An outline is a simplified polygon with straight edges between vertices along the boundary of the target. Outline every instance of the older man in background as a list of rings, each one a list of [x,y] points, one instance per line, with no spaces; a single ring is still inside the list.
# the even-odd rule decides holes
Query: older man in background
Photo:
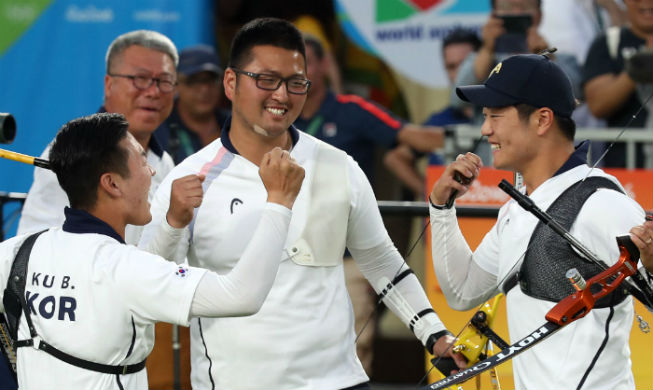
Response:
[[[157,173],[152,179],[150,194],[154,194],[160,182],[174,165],[172,159],[161,147],[152,135],[154,131],[169,115],[172,109],[176,81],[176,66],[179,58],[176,47],[169,38],[155,31],[137,30],[119,36],[109,46],[106,56],[106,74],[104,78],[104,104],[98,111],[123,114],[129,122],[129,131],[147,152],[147,162]],[[49,170],[35,169],[33,184],[29,191],[18,227],[18,235],[62,225],[64,219],[64,207],[69,205],[68,199],[58,183],[55,174]],[[137,244],[143,227],[128,225],[125,239],[128,244]],[[40,156],[45,159],[49,158],[50,144]]]

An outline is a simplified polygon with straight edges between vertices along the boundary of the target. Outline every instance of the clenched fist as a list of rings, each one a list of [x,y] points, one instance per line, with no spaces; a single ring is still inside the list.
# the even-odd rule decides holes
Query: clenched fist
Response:
[[[464,155],[460,154],[455,161],[450,164],[445,170],[441,176],[434,185],[430,196],[431,202],[436,205],[444,205],[452,194],[456,193],[456,197],[462,196],[469,190],[471,182],[479,175],[479,170],[483,165],[480,157],[470,152]],[[462,179],[459,181],[455,179],[456,175]]]
[[[268,193],[267,201],[280,204],[291,209],[298,194],[305,174],[304,169],[299,165],[295,161],[288,152],[276,146],[274,149],[264,155],[259,168],[259,174]]]
[[[204,175],[191,174],[174,180],[171,187],[170,203],[166,218],[169,225],[175,228],[182,228],[188,225],[192,220],[194,213],[194,209],[200,206],[203,198],[203,193],[202,182],[206,179]]]

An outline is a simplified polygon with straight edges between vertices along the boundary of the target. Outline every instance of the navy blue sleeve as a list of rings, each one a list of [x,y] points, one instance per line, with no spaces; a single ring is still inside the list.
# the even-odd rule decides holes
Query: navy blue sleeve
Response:
[[[584,85],[593,78],[606,74],[610,74],[619,73],[621,70],[610,56],[607,44],[607,39],[605,33],[594,40],[589,50],[582,72],[582,85]]]
[[[363,138],[367,139],[376,144],[382,145],[389,148],[397,145],[397,138],[400,129],[404,126],[405,122],[395,116],[385,109],[358,96],[352,95],[338,95],[337,99],[339,103],[348,105],[347,114],[353,116],[350,120],[354,120],[355,117],[360,125],[354,130]]]

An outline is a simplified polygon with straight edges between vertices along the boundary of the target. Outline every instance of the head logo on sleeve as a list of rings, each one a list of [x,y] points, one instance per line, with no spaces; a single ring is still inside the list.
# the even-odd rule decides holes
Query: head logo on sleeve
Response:
[[[183,266],[179,266],[175,274],[180,277],[185,277],[188,273],[189,271],[187,267]]]

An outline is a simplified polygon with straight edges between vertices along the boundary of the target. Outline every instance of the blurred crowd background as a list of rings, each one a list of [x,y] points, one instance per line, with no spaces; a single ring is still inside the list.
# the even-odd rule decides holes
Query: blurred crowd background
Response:
[[[280,1],[248,0],[142,0],[135,2],[88,0],[1,0],[0,5],[0,112],[13,113],[17,123],[16,140],[6,148],[38,157],[65,121],[95,112],[102,106],[106,48],[117,35],[134,29],[152,29],[169,36],[182,54],[175,108],[171,116],[155,134],[177,162],[219,136],[221,123],[229,114],[229,100],[223,97],[220,75],[227,64],[231,39],[242,25],[255,17],[276,17],[289,20],[307,34],[309,77],[315,83],[297,126],[348,151],[364,167],[379,200],[425,200],[423,172],[427,165],[444,164],[448,157],[442,150],[420,147],[421,141],[401,141],[392,132],[441,131],[441,127],[460,124],[481,125],[480,108],[466,105],[453,93],[455,85],[481,84],[499,61],[514,53],[538,53],[555,46],[558,50],[549,55],[566,70],[580,105],[573,116],[580,128],[613,130],[615,137],[626,126],[636,129],[652,129],[653,29],[653,0],[284,0]],[[366,364],[376,382],[411,381],[424,374],[422,347],[413,337],[403,337],[408,331],[381,316],[374,343],[375,357]],[[32,182],[34,167],[9,161],[0,161],[0,192],[27,192]],[[387,217],[385,222],[400,251],[405,254],[412,239],[409,219]],[[625,145],[616,144],[599,164],[608,167],[627,167]],[[634,160],[636,168],[653,168],[651,142],[638,143]],[[12,236],[20,214],[18,205],[5,205],[4,236]],[[322,110],[331,100],[355,106],[361,113]],[[595,142],[591,151],[595,161],[610,142]],[[483,141],[473,143],[476,152],[485,157]],[[201,126],[208,113],[212,123]],[[408,261],[423,261],[423,253]],[[406,356],[401,363],[390,356]],[[410,264],[418,272],[424,267]]]

